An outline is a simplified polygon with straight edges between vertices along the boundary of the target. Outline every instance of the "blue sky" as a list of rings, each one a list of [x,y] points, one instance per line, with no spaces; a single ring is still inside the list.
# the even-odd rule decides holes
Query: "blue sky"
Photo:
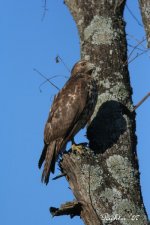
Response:
[[[11,1],[6,1],[2,0],[0,4],[1,15],[0,22],[1,31],[0,54],[1,67],[0,84],[0,102],[1,106],[0,129],[1,144],[0,175],[1,184],[0,191],[0,213],[1,211],[0,223],[4,225],[31,225],[35,224],[56,225],[74,224],[83,225],[82,221],[78,217],[71,220],[68,216],[52,219],[49,214],[49,206],[58,206],[66,201],[74,199],[65,179],[60,179],[57,181],[51,181],[47,187],[40,182],[41,174],[37,167],[37,163],[43,146],[43,131],[53,97],[57,90],[48,84],[42,85],[42,92],[39,91],[39,85],[45,80],[32,70],[37,69],[48,77],[55,75],[69,76],[69,72],[65,68],[62,63],[56,64],[55,57],[59,54],[70,69],[80,57],[79,44],[79,38],[75,24],[68,10],[61,0],[54,0],[48,1],[48,11],[43,22],[41,20],[43,12],[43,4],[42,0],[22,1],[17,0]],[[150,98],[137,111],[137,118],[138,152],[141,176],[141,183],[145,206],[150,216],[150,197],[149,193],[150,187],[149,173],[150,169],[149,161],[150,155],[149,149],[150,141],[149,136],[150,118],[149,114]],[[136,59],[129,65],[131,81],[133,89],[133,100],[135,104],[150,90],[150,78],[148,72],[150,68],[150,52]],[[136,43],[135,38],[141,40],[145,35],[142,27],[138,25],[127,9],[125,15],[127,26],[127,30],[129,43],[135,45]],[[138,7],[136,1],[128,1],[128,6],[141,22]],[[65,77],[59,77],[53,80],[61,89],[66,80]],[[84,130],[76,138],[77,142],[84,140]],[[60,173],[57,169],[56,174]],[[143,45],[147,46],[144,41]]]

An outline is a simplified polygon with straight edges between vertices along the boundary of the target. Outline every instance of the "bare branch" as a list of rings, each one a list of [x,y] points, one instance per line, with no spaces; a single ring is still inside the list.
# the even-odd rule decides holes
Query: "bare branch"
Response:
[[[75,200],[72,202],[66,202],[66,203],[61,205],[60,208],[50,207],[50,210],[49,208],[51,215],[54,217],[55,216],[70,215],[71,219],[72,218],[75,216],[80,216],[80,215],[82,208],[80,203]]]
[[[146,42],[146,37],[142,37],[144,38],[140,41],[138,39],[134,38],[134,36],[128,34],[128,36],[132,37],[137,43],[135,46],[128,44],[129,46],[133,48],[130,53],[126,61],[123,65],[124,66],[128,65],[135,60],[135,59],[149,51],[150,49],[147,48],[142,44],[145,40]],[[135,51],[137,50],[138,50],[142,51],[139,53],[138,51],[136,54],[129,62],[129,60],[134,52]],[[142,46],[143,49],[137,47]]]
[[[140,45],[145,49],[147,49],[147,47],[143,45],[142,41],[141,44],[140,42],[140,40],[139,40],[132,35],[130,34],[126,34],[131,38],[137,43],[140,43]],[[146,42],[146,37],[144,35],[143,40],[144,38]]]
[[[135,57],[128,62],[128,65],[132,62],[137,58],[145,53],[149,51],[149,49],[146,50],[141,53],[137,53]]]
[[[138,50],[143,52],[144,50],[138,47],[135,48]],[[128,43],[128,46],[132,48],[134,48],[136,47],[132,45]]]
[[[66,176],[66,173],[60,173],[62,174],[56,176],[51,180],[56,180],[62,177]]]
[[[132,62],[137,58],[145,53],[149,51],[150,50],[141,44],[145,41],[146,41],[146,38],[144,38],[140,41],[136,39],[135,39],[137,43],[135,46],[134,46],[127,44],[133,48],[128,57],[126,61],[123,66],[124,66],[128,65]],[[134,52],[135,50],[139,50],[143,52],[139,53],[140,52],[136,53],[136,57],[135,55],[129,62],[129,60]],[[144,50],[138,48],[138,46],[142,45],[140,46],[142,46]]]
[[[69,78],[67,76],[59,75],[55,75],[55,76],[48,78],[47,79],[47,80],[40,84],[39,88],[41,91],[41,87],[45,84],[52,79],[56,78],[57,77],[63,77],[67,79]]]
[[[36,69],[34,68],[33,70],[36,72],[46,80],[46,82],[48,82],[58,90],[59,90],[61,89],[57,87],[54,83],[49,80],[51,79],[49,79],[44,75]],[[41,86],[40,84],[39,88]]]
[[[126,7],[129,12],[135,20],[139,26],[141,26],[143,29],[143,26],[137,18],[130,9],[126,3]]]
[[[148,49],[149,47],[150,49],[150,12],[149,14],[150,8],[150,1],[148,0],[139,0],[141,13],[144,26],[147,38]]]
[[[44,9],[43,14],[41,19],[42,23],[46,15],[47,10],[48,12],[47,4],[47,0],[44,0],[44,3],[43,7]]]
[[[141,106],[144,102],[144,100],[145,102],[150,95],[150,91],[143,99],[142,97],[142,100],[135,105],[133,109],[134,112],[139,106]]]
[[[141,46],[141,42],[142,43],[147,39],[145,38],[139,42],[138,42],[137,46],[136,44],[135,46],[131,52],[130,53],[128,57],[128,61],[129,60],[133,53],[137,48],[140,44]]]

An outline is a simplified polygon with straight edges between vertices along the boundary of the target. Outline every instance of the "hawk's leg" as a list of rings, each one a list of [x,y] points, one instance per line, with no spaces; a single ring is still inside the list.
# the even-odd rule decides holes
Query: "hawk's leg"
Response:
[[[83,152],[83,145],[80,145],[79,143],[79,145],[75,143],[74,138],[71,139],[72,144],[71,148],[73,149],[71,150],[80,154],[84,153]]]

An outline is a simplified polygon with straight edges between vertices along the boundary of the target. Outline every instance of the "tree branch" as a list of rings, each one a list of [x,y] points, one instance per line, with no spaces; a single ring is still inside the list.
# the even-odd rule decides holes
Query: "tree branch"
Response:
[[[74,202],[66,202],[66,203],[61,205],[60,208],[50,207],[50,212],[53,217],[55,216],[70,215],[71,219],[72,218],[75,216],[79,216],[81,212],[82,208],[81,209],[81,204],[76,201],[72,201]]]
[[[147,39],[149,49],[150,47],[150,1],[148,0],[139,0],[141,11],[143,22],[145,28]]]
[[[150,95],[150,91],[148,94],[147,92],[147,95],[143,97],[141,101],[140,101],[134,106],[133,111],[134,111],[140,106],[144,103],[144,100],[145,102]]]

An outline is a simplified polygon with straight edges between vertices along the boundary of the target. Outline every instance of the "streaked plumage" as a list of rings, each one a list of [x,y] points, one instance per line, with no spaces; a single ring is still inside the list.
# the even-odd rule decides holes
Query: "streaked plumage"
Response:
[[[97,88],[96,83],[92,74],[93,68],[94,70],[94,65],[87,61],[82,60],[75,64],[71,72],[71,76],[70,78],[60,92],[55,96],[44,131],[44,147],[39,162],[39,168],[41,168],[43,162],[45,161],[44,168],[42,175],[42,181],[48,184],[50,172],[54,173],[55,165],[59,154],[64,151],[67,143],[69,141],[87,124],[90,118],[93,113],[96,102],[97,96]]]

